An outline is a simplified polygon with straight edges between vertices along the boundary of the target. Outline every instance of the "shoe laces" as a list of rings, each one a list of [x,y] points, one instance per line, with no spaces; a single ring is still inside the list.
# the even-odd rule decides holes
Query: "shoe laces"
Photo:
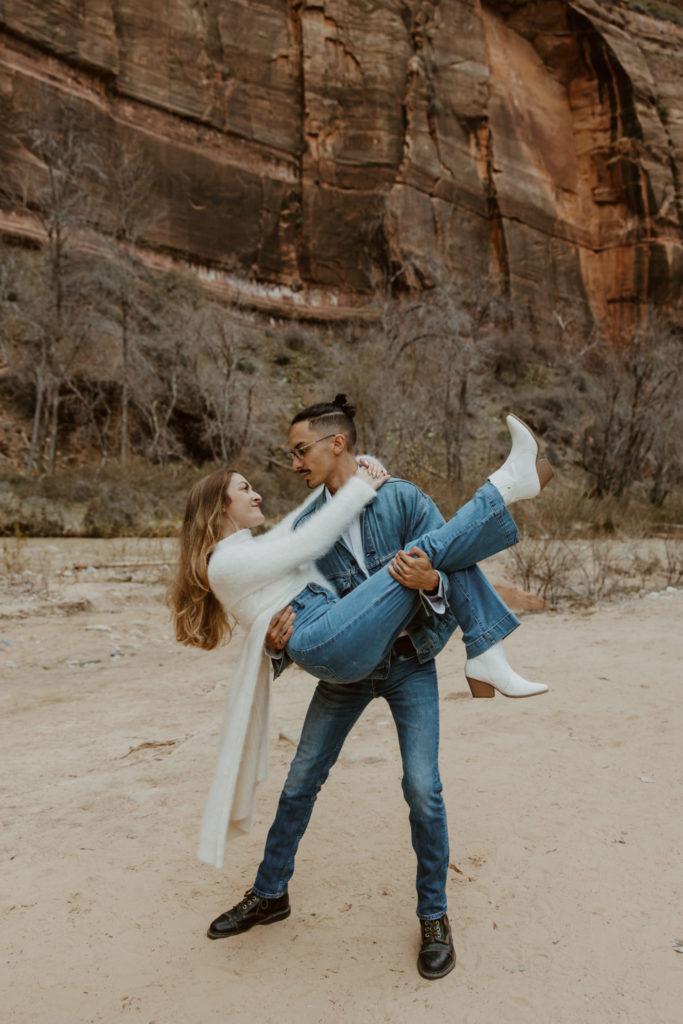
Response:
[[[424,941],[439,941],[443,942],[445,939],[445,932],[442,919],[438,919],[434,920],[426,920],[422,922],[423,928]]]
[[[232,914],[248,910],[256,902],[260,902],[260,897],[250,889],[246,892],[244,896],[234,908],[233,907]]]

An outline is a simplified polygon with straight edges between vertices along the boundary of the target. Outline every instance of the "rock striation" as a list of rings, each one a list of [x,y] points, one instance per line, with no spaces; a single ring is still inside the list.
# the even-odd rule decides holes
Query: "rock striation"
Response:
[[[0,7],[0,101],[24,124],[35,123],[40,111],[69,107],[83,125],[142,145],[155,174],[154,218],[144,243],[158,263],[191,264],[217,289],[278,315],[322,318],[375,318],[380,294],[391,288],[420,290],[450,279],[462,284],[463,292],[489,288],[538,325],[596,321],[617,336],[632,329],[649,305],[672,306],[680,302],[683,273],[683,21],[642,13],[629,4],[578,0],[163,0],[5,0]],[[6,126],[0,138],[0,157],[7,167],[34,160]],[[30,226],[5,208],[0,226],[4,232],[30,233]]]

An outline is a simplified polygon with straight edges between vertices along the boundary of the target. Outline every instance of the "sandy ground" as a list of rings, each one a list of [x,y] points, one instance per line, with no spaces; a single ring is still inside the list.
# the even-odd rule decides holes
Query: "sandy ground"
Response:
[[[273,687],[271,776],[260,788],[253,834],[231,843],[223,873],[195,860],[198,825],[211,774],[227,676],[240,644],[211,654],[186,650],[173,643],[164,604],[161,568],[131,569],[131,561],[159,559],[162,551],[125,542],[36,541],[31,550],[34,577],[4,590],[0,604],[3,914],[2,1018],[15,1024],[139,1021],[145,1024],[390,1022],[394,1024],[441,1019],[467,1024],[614,1022],[673,1024],[683,1019],[683,957],[671,944],[683,936],[681,849],[683,789],[681,683],[683,590],[671,591],[578,612],[529,614],[506,646],[515,666],[552,686],[549,695],[529,701],[473,700],[464,692],[462,645],[454,639],[439,660],[442,702],[442,770],[451,834],[450,912],[459,962],[447,979],[427,983],[415,971],[420,934],[415,916],[414,870],[394,727],[383,701],[376,701],[356,728],[319,799],[290,888],[293,913],[287,921],[218,943],[204,937],[207,923],[239,898],[252,880],[314,681],[294,669]]]

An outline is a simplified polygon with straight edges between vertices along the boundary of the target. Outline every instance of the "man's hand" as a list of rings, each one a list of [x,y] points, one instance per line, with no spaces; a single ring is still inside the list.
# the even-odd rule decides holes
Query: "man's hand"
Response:
[[[438,572],[432,568],[430,560],[426,553],[417,547],[413,547],[407,552],[403,550],[399,550],[387,567],[390,574],[394,579],[409,589],[415,589],[427,592],[434,590],[438,586],[440,578]]]
[[[265,648],[272,651],[278,651],[284,649],[293,632],[295,616],[292,606],[288,606],[274,615],[270,622],[265,639]]]

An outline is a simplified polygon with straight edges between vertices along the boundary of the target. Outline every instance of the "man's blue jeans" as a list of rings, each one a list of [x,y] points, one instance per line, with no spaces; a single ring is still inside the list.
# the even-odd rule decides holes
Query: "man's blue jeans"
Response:
[[[439,727],[438,688],[434,661],[420,665],[415,658],[394,658],[387,680],[371,679],[344,685],[319,682],[308,710],[299,744],[280,798],[277,813],[268,835],[263,860],[258,870],[253,889],[260,897],[273,898],[286,893],[298,846],[307,826],[318,794],[338,756],[349,731],[372,699],[381,696],[387,700],[396,725],[403,767],[402,789],[408,805],[413,847],[417,857],[417,914],[420,919],[436,919],[446,913],[446,884],[449,860],[448,830],[438,766]]]
[[[316,584],[310,584],[293,599],[291,604],[296,614],[294,632],[287,646],[287,653],[300,666],[319,679],[334,683],[349,683],[367,678],[386,657],[395,639],[415,615],[420,598],[417,592],[402,586],[392,578],[385,567],[374,574],[342,598]],[[447,523],[414,539],[412,543],[426,552],[434,568],[444,570],[448,575],[450,591],[457,589],[459,602],[463,603],[468,586],[468,566],[478,572],[474,563],[516,543],[518,531],[497,489],[488,482]],[[518,623],[491,586],[481,594],[476,606],[471,600],[463,630],[468,657],[474,657],[508,634]]]
[[[296,852],[309,821],[317,795],[337,759],[347,734],[372,698],[385,697],[396,723],[403,766],[403,792],[410,809],[412,842],[417,858],[417,915],[422,919],[437,919],[446,912],[446,885],[449,857],[447,825],[438,766],[439,724],[437,678],[433,660],[421,665],[416,658],[393,658],[387,679],[372,678],[372,669],[381,662],[379,655],[359,682],[342,683],[322,681],[318,684],[307,713],[298,749],[290,768],[253,888],[264,899],[283,895],[293,872]],[[436,560],[446,558],[450,591],[457,585],[458,612],[469,658],[479,654],[512,631],[518,623],[492,588],[469,587],[470,573],[480,573],[474,563],[517,542],[518,532],[496,488],[487,482],[448,524],[414,540]],[[415,593],[393,582],[385,567],[340,600],[320,587],[306,588],[303,602],[291,602],[321,636],[327,668],[333,657],[341,674],[358,655],[366,657],[366,647],[377,644],[386,649],[393,643],[385,612],[395,617],[393,636],[399,634],[402,621],[414,614]],[[348,626],[329,647],[325,646],[330,637],[325,616]],[[449,569],[469,566],[473,568],[453,574]]]

